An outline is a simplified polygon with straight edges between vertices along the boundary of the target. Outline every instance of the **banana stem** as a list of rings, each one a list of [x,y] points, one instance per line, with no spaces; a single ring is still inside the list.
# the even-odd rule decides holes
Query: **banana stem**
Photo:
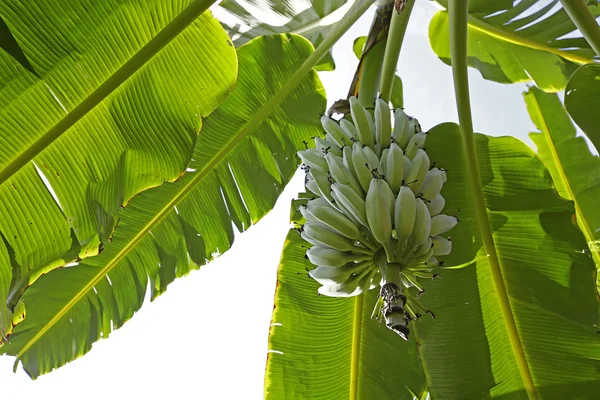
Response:
[[[358,97],[358,99],[365,108],[373,107],[377,94],[377,90],[385,49],[386,40],[382,40],[371,48],[371,50],[366,55],[361,73]]]
[[[406,0],[404,10],[400,13],[394,10],[392,13],[391,23],[386,45],[379,89],[379,95],[384,101],[389,102],[391,95],[393,86],[393,82],[398,62],[401,49],[409,20],[415,1],[416,0]]]
[[[584,0],[560,0],[563,7],[575,25],[582,34],[591,47],[593,48],[597,55],[600,55],[600,27],[593,16]]]

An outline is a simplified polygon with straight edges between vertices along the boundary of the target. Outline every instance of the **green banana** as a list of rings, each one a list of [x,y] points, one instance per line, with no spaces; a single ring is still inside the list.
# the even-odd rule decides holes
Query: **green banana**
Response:
[[[373,268],[366,268],[359,273],[352,275],[344,282],[340,284],[321,286],[318,290],[319,294],[331,297],[351,297],[363,293],[365,290],[365,286],[370,288],[370,277],[376,273]]]
[[[359,132],[358,131],[356,127],[349,121],[345,119],[341,119],[343,120],[340,120],[340,126],[343,132],[346,136],[350,142],[346,144],[350,145],[350,144],[360,140]]]
[[[398,193],[403,182],[404,176],[404,167],[405,165],[403,152],[397,143],[391,143],[388,155],[385,161],[385,178],[394,194]]]
[[[354,171],[359,182],[364,192],[368,192],[369,185],[372,177],[371,170],[367,166],[367,160],[365,154],[362,150],[362,146],[359,142],[355,142],[352,147],[352,163]]]
[[[302,235],[303,239],[312,244],[324,247],[329,247],[336,250],[343,251],[354,251],[358,253],[369,254],[374,254],[371,250],[360,248],[354,245],[354,241],[336,232],[323,223],[315,221],[308,221],[303,227]]]
[[[340,284],[348,280],[352,274],[356,273],[370,266],[372,263],[368,262],[356,263],[352,262],[340,267],[335,267],[319,266],[316,268],[309,271],[309,275],[319,283],[322,285],[333,285]]]
[[[353,189],[346,185],[339,183],[334,183],[331,187],[333,194],[335,194],[335,198],[337,203],[363,225],[368,228],[368,225],[366,217],[366,209],[365,202],[361,196],[356,193]]]
[[[390,150],[389,146],[388,148],[383,149],[382,153],[381,151],[380,163],[383,173],[384,176],[387,176],[387,158],[389,154]]]
[[[442,256],[450,254],[452,247],[452,242],[449,240],[439,236],[432,236],[433,250],[433,256]]]
[[[313,204],[314,200],[308,202],[307,207],[300,207],[300,211],[307,221],[319,221],[338,233],[352,240],[358,240],[361,236],[358,226],[351,221],[343,214],[334,209],[328,205],[326,206],[317,205]]]
[[[410,188],[406,186],[402,186],[395,201],[394,216],[394,228],[396,232],[396,237],[398,242],[396,250],[397,256],[401,255],[407,241],[410,237],[414,228],[416,215],[416,200],[414,194]]]
[[[438,193],[438,195],[428,202],[426,204],[432,217],[437,215],[441,212],[445,205],[445,200],[442,196],[442,195]]]
[[[404,174],[403,178],[404,182],[408,182],[407,177],[408,179],[408,173],[409,173],[411,168],[412,162],[405,154],[404,156]]]
[[[431,236],[436,236],[446,232],[450,230],[455,227],[459,220],[456,217],[443,214],[439,214],[431,218]]]
[[[391,247],[392,231],[392,217],[390,211],[391,206],[393,203],[394,197],[386,181],[382,179],[372,178],[369,189],[367,193],[365,202],[366,208],[366,217],[371,232],[376,241],[382,244],[386,252],[388,258],[388,262],[394,262],[393,252]]]
[[[410,123],[410,128],[412,132],[417,133],[422,132],[421,126],[417,118],[411,117],[410,119],[409,117]]]
[[[350,143],[348,138],[337,122],[330,118],[331,117],[323,116],[321,118],[321,123],[326,133],[331,136],[331,137],[340,148]]]
[[[308,173],[314,181],[318,190],[319,195],[327,200],[331,203],[333,203],[333,199],[331,195],[331,190],[330,186],[331,186],[328,175],[320,170],[316,169],[311,169]]]
[[[430,235],[431,227],[431,218],[428,210],[424,202],[420,198],[416,198],[416,206],[415,223],[412,234],[409,240],[410,245],[414,248],[422,244],[427,240]]]
[[[410,169],[406,179],[406,183],[415,193],[419,193],[420,188],[429,169],[430,161],[428,156],[426,152],[422,149],[418,149],[416,154],[414,158],[411,163]]]
[[[398,144],[404,150],[411,139],[414,133],[410,126],[410,121],[408,117],[402,109],[399,108],[395,110],[394,117],[394,127],[393,136]]]
[[[371,147],[365,146],[362,149],[366,163],[367,167],[368,165],[369,172],[374,171],[378,172],[380,174],[384,173],[383,172],[383,171],[380,164],[379,159]]]
[[[300,158],[305,165],[312,169],[316,169],[320,170],[325,173],[329,172],[328,171],[328,166],[326,161],[323,156],[323,153],[318,150],[314,148],[309,148],[311,149],[304,150],[297,153]]]
[[[329,166],[329,170],[332,177],[336,182],[344,184],[349,186],[358,194],[362,196],[365,194],[361,187],[359,183],[348,168],[344,164],[342,159],[334,154],[328,153],[325,158]]]
[[[342,156],[341,148],[334,143],[335,142],[330,142],[319,137],[315,137],[314,140],[316,149],[318,150],[324,155],[328,153],[332,153],[338,156]]]
[[[375,125],[376,139],[381,149],[387,148],[390,144],[391,136],[391,116],[389,107],[387,102],[378,97],[375,103],[375,108],[374,112],[375,118]]]
[[[312,246],[307,250],[306,254],[311,263],[318,266],[340,267],[350,262],[355,262],[366,261],[373,258],[371,255],[359,254],[344,252],[321,246]]]
[[[361,103],[360,103],[356,97],[352,96],[349,99],[351,114],[354,125],[358,130],[359,134],[360,141],[363,145],[372,147],[374,144],[373,136],[374,134],[372,126],[373,122],[371,116]]]
[[[443,185],[443,180],[441,172],[438,168],[433,168],[428,171],[426,175],[422,185],[419,190],[423,198],[429,201],[430,200],[435,198],[439,193]]]
[[[427,134],[423,133],[424,132],[419,132],[413,136],[407,145],[405,149],[405,154],[409,159],[413,160],[418,150],[423,148],[426,140]]]

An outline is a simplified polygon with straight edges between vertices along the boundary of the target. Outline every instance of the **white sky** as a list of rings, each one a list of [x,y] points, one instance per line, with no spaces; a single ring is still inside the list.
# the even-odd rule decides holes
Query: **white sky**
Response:
[[[152,303],[147,302],[125,326],[111,334],[110,338],[96,343],[87,355],[32,382],[20,367],[16,374],[12,374],[13,357],[0,357],[0,392],[3,399],[17,396],[22,399],[143,399],[175,398],[180,399],[262,399],[268,335],[273,301],[277,268],[284,239],[287,232],[290,201],[301,188],[303,178],[298,174],[288,186],[272,212],[255,226],[237,237],[232,249],[210,264],[171,284],[166,293]],[[436,57],[430,48],[427,35],[428,23],[436,9],[427,2],[417,0],[400,58],[399,73],[404,83],[404,101],[407,112],[419,118],[424,130],[445,121],[457,121],[451,70]],[[528,132],[535,129],[527,114],[521,93],[525,90],[525,84],[505,85],[484,81],[476,70],[469,69],[475,130],[496,136],[514,135],[529,143]],[[368,32],[372,16],[372,8],[343,38],[334,49],[337,71],[321,74],[330,103],[346,95],[357,61],[352,52],[353,39]]]

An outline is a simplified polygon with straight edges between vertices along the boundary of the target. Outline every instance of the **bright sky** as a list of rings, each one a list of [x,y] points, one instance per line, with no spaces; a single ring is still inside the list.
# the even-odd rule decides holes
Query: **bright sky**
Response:
[[[3,398],[18,397],[22,399],[160,399],[262,399],[268,335],[274,294],[277,267],[283,242],[289,226],[288,222],[290,201],[301,188],[303,177],[297,174],[283,194],[272,212],[255,226],[237,237],[232,249],[208,265],[171,284],[167,292],[152,303],[148,302],[125,326],[111,334],[109,339],[98,341],[87,355],[32,382],[21,368],[13,375],[12,368],[13,358],[0,357],[0,392]],[[457,121],[451,70],[434,55],[429,45],[427,35],[428,22],[436,9],[425,1],[417,1],[410,23],[400,59],[399,73],[404,83],[404,100],[407,113],[418,117],[424,130],[442,122]],[[527,114],[521,93],[525,90],[525,84],[502,85],[482,80],[478,72],[471,69],[470,76],[475,131],[497,136],[514,135],[531,144],[526,134],[535,129]],[[344,37],[333,50],[338,70],[321,74],[330,103],[346,95],[357,61],[352,52],[352,42],[355,37],[367,34],[373,13],[371,9]]]

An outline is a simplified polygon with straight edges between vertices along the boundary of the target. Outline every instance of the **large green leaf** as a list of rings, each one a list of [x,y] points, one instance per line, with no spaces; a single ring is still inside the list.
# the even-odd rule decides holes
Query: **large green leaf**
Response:
[[[203,117],[211,113],[233,88],[237,72],[236,54],[220,23],[207,12],[198,17],[212,2],[205,0],[186,0],[178,2],[116,0],[99,2],[47,0],[11,0],[0,2],[0,15],[5,23],[0,31],[0,202],[0,230],[4,243],[0,259],[9,259],[10,263],[3,262],[0,275],[0,316],[8,315],[23,289],[42,273],[73,260],[96,254],[102,242],[108,239],[118,218],[120,208],[137,192],[178,178],[188,165]],[[42,180],[48,180],[58,200],[54,200]]]
[[[435,312],[436,320],[426,318],[410,326],[414,334],[408,344],[368,318],[376,293],[367,292],[362,310],[354,305],[363,303],[358,299],[333,299],[315,295],[318,284],[299,274],[310,264],[303,258],[306,247],[293,231],[289,233],[280,268],[269,348],[274,351],[267,362],[266,392],[273,398],[397,399],[410,396],[404,388],[417,392],[425,381],[433,399],[529,398],[520,370],[532,376],[539,398],[594,398],[600,389],[600,340],[596,332],[599,309],[593,279],[595,269],[590,258],[581,251],[587,244],[571,220],[573,206],[556,195],[549,173],[528,146],[511,137],[476,136],[478,159],[485,199],[499,259],[500,275],[495,274],[483,250],[468,187],[466,159],[463,154],[458,128],[455,124],[443,124],[431,129],[426,148],[433,162],[448,169],[448,179],[442,191],[448,213],[460,209],[460,224],[450,232],[454,245],[453,254],[445,259],[447,266],[468,265],[441,271],[442,279],[425,282],[426,292],[422,303]],[[514,318],[517,329],[513,338],[509,336],[505,318]],[[358,381],[351,381],[349,371],[353,362],[358,366]],[[506,290],[510,302],[503,305],[498,290]],[[523,348],[525,358],[515,355],[518,348]],[[352,343],[361,343],[359,348],[352,351]],[[348,397],[351,390],[357,391],[357,397]],[[507,305],[508,315],[500,312]]]
[[[572,75],[567,85],[565,93],[565,106],[570,115],[593,143],[597,150],[600,149],[600,65],[596,64],[589,64],[581,67]]]
[[[237,0],[224,0],[218,5],[228,11],[234,19],[222,21],[223,25],[233,39],[236,46],[241,45],[254,38],[263,35],[290,33],[299,34],[310,40],[316,48],[327,35],[330,29],[337,20],[336,15],[341,16],[339,12],[349,0],[309,0],[301,2],[290,0],[277,1],[259,0],[253,0],[241,2]],[[335,64],[330,50],[315,67],[318,70],[330,71],[335,69]],[[272,17],[271,23],[264,20],[265,16]]]
[[[600,196],[600,158],[591,154],[586,142],[583,137],[576,137],[576,130],[557,95],[553,94],[547,94],[534,87],[524,94],[529,113],[540,133],[531,133],[530,136],[538,148],[539,156],[549,170],[559,193],[562,197],[574,201],[577,213],[578,224],[587,240],[590,244],[600,239],[600,211],[598,207],[598,200]],[[600,257],[597,246],[593,245],[591,250],[597,267],[600,269]]]
[[[313,50],[311,43],[296,34],[256,38],[238,49],[239,75],[235,90],[205,122],[194,151],[188,172],[175,183],[168,183],[135,196],[123,212],[112,241],[99,256],[87,259],[75,267],[55,270],[45,275],[26,290],[22,298],[27,308],[27,319],[16,327],[4,351],[21,361],[27,373],[34,378],[86,353],[94,341],[108,336],[112,329],[120,327],[142,305],[148,280],[151,286],[152,298],[164,291],[169,283],[229,249],[234,238],[233,223],[241,232],[257,221],[272,208],[278,196],[297,168],[296,152],[304,146],[303,142],[322,132],[318,115],[326,106],[324,91],[315,71],[307,75],[290,95],[284,98],[278,92]]]
[[[471,6],[468,24],[468,57],[469,65],[479,70],[484,78],[502,83],[520,82],[533,80],[537,86],[545,91],[554,92],[564,89],[569,78],[579,65],[592,62],[598,58],[585,39],[579,35],[564,36],[576,30],[575,26],[563,8],[556,9],[557,0],[523,0],[518,2],[506,1],[489,2],[481,1]],[[438,57],[446,63],[450,65],[450,55],[448,21],[448,12],[439,10],[430,21],[429,36],[432,48]],[[590,11],[594,16],[600,16],[600,6],[597,0],[588,2]],[[447,1],[437,1],[447,7]]]

